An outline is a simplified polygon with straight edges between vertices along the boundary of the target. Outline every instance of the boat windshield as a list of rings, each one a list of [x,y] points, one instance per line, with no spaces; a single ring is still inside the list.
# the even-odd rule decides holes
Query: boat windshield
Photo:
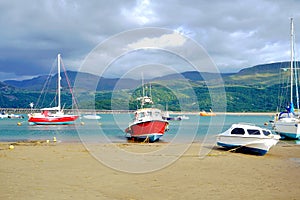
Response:
[[[263,129],[263,134],[266,136],[270,135],[272,133],[270,131],[264,130]]]
[[[231,132],[231,134],[238,135],[244,135],[245,133],[244,129],[242,128],[234,128]]]

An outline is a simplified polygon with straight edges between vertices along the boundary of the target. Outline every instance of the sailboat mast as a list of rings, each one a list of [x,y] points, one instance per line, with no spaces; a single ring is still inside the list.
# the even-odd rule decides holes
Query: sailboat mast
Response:
[[[293,103],[293,80],[294,76],[293,69],[294,71],[293,66],[294,50],[294,31],[293,18],[291,18],[291,23],[290,28],[291,26],[290,45],[290,49],[291,47],[290,53],[291,51],[290,60],[291,60],[290,62],[291,78],[290,76],[291,82],[291,88],[290,99],[290,103]]]
[[[60,74],[61,56],[59,53],[57,58],[58,62],[58,83],[57,81],[58,87],[58,109],[60,112],[61,108],[61,78]]]

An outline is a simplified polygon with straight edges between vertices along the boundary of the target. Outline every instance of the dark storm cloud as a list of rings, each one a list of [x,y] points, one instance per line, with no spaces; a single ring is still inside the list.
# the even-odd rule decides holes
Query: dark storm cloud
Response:
[[[74,70],[78,69],[89,52],[100,43],[112,36],[134,28],[153,27],[166,28],[178,31],[191,38],[204,47],[221,71],[228,72],[234,71],[257,64],[276,61],[289,60],[289,18],[294,16],[296,33],[300,33],[300,1],[284,0],[280,1],[264,0],[201,1],[195,0],[182,1],[178,0],[152,1],[148,0],[126,1],[117,0],[111,1],[92,0],[87,2],[70,0],[51,0],[45,1],[31,0],[29,1],[0,1],[0,8],[1,15],[0,22],[1,27],[0,36],[0,79],[19,78],[48,73],[57,53],[61,53],[65,64],[69,69]],[[131,60],[136,61],[137,57]],[[129,57],[127,62],[131,62]]]

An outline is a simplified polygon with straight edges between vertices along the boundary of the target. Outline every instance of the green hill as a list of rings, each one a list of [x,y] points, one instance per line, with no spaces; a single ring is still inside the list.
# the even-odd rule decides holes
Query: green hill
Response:
[[[280,69],[289,67],[289,62],[274,63],[259,65],[243,69],[236,73],[217,74],[202,72],[186,72],[179,74],[173,74],[144,81],[152,84],[152,96],[155,103],[163,110],[168,104],[168,110],[181,111],[191,111],[195,110],[195,105],[199,105],[198,109],[203,109],[208,110],[212,105],[210,92],[220,90],[224,87],[227,95],[219,99],[220,103],[226,101],[227,107],[227,111],[234,112],[265,112],[276,111],[278,99],[280,78]],[[72,85],[76,82],[80,87],[75,88],[77,99],[81,108],[112,109],[136,109],[137,105],[136,98],[141,95],[141,81],[132,79],[113,79],[101,77],[86,73],[73,72],[69,71],[68,76]],[[9,107],[24,108],[28,107],[29,103],[38,101],[40,92],[44,86],[47,76],[41,76],[33,79],[20,81],[12,81],[8,80],[0,84],[1,89],[0,94],[0,107]],[[43,97],[43,103],[39,106],[48,106],[52,103],[55,96],[56,86],[56,74],[51,79],[49,86],[51,92],[49,96]],[[65,103],[65,108],[70,108],[72,104],[71,99],[71,95],[67,87],[67,83],[62,73],[62,88],[63,86],[62,99]],[[222,80],[218,79],[222,76]]]

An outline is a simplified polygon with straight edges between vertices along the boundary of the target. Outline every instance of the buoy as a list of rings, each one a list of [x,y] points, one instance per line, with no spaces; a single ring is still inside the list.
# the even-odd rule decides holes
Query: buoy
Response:
[[[46,143],[49,143],[49,140],[46,140]]]
[[[84,122],[81,122],[81,125],[84,125]]]
[[[14,145],[10,145],[9,148],[11,150],[15,149],[14,148]]]
[[[267,126],[268,124],[268,122],[265,122],[264,125]]]
[[[57,141],[55,136],[54,138],[53,136],[53,142],[56,142]]]
[[[18,122],[17,125],[20,126],[23,124],[20,122]]]
[[[101,124],[103,123],[98,123],[99,126],[103,125]]]

